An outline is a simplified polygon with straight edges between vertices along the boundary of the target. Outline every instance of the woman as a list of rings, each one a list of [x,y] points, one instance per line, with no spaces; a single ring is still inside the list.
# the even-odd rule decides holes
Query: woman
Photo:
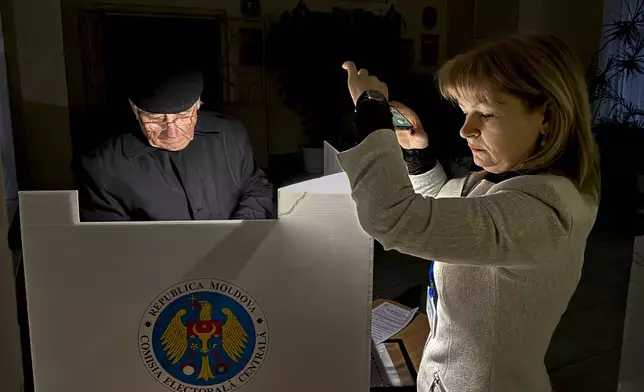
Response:
[[[427,136],[414,112],[402,105],[393,103],[416,125],[412,130],[394,130],[387,102],[387,86],[352,63],[345,63],[351,95],[356,105],[356,126],[363,142],[339,155],[339,162],[349,177],[362,228],[386,247],[432,261],[438,300],[428,298],[428,315],[435,304],[436,316],[430,317],[431,331],[423,356],[418,381],[418,391],[474,392],[479,391],[552,391],[543,360],[551,337],[580,279],[586,241],[596,217],[599,194],[598,152],[591,133],[589,105],[581,66],[569,49],[558,39],[548,36],[522,35],[499,40],[459,56],[445,64],[436,76],[441,93],[458,104],[467,117],[459,133],[472,149],[474,162],[483,169],[464,178],[448,180],[441,166],[433,159]]]

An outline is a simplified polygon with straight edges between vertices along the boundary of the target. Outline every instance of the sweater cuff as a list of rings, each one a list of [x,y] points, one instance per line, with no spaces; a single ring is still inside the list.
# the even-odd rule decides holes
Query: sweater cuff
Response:
[[[356,108],[356,116],[354,124],[357,130],[357,144],[361,143],[369,135],[377,130],[386,129],[394,130],[393,120],[389,105],[386,101],[378,101],[366,99],[360,99]]]
[[[407,165],[407,168],[410,175],[418,175],[427,173],[435,167],[437,163],[437,160],[428,147],[424,149],[402,149],[404,159]]]

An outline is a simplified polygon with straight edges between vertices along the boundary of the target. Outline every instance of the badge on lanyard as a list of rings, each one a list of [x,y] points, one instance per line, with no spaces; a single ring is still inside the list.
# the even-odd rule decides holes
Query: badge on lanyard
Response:
[[[437,312],[438,294],[436,288],[434,276],[434,266],[435,262],[431,261],[429,272],[429,284],[427,294],[427,302],[426,309],[427,315],[430,325],[430,336],[434,336],[437,323]]]

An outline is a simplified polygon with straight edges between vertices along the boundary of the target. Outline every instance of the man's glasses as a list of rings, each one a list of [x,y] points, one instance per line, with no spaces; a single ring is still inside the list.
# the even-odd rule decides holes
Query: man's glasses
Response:
[[[192,116],[188,117],[179,117],[172,121],[162,121],[140,122],[148,131],[153,132],[162,132],[168,129],[169,124],[173,124],[180,129],[184,129],[191,126],[196,123],[197,116]]]
[[[196,109],[193,108],[190,113],[193,115],[187,116],[178,117],[172,121],[163,120],[149,121],[144,121],[140,120],[141,124],[147,131],[152,132],[162,132],[168,129],[169,124],[173,124],[177,127],[183,130],[191,126],[196,123],[197,118],[196,113]],[[141,113],[139,110],[139,120]]]

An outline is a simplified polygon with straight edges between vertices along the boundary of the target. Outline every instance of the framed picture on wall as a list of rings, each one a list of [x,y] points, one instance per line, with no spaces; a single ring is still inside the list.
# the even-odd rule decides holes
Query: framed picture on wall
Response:
[[[262,29],[256,28],[239,28],[240,44],[240,65],[247,66],[263,66],[264,60],[263,58],[264,54],[264,33]]]
[[[435,66],[438,64],[439,54],[439,35],[433,34],[423,34],[421,37],[421,55],[420,62],[421,66]]]
[[[224,66],[228,72],[227,76],[224,80],[224,85],[229,93],[227,103],[255,105],[262,105],[264,101],[264,91],[265,77],[264,56],[265,34],[263,25],[258,21],[234,18],[230,18],[225,20],[228,33],[227,52],[223,57]]]

